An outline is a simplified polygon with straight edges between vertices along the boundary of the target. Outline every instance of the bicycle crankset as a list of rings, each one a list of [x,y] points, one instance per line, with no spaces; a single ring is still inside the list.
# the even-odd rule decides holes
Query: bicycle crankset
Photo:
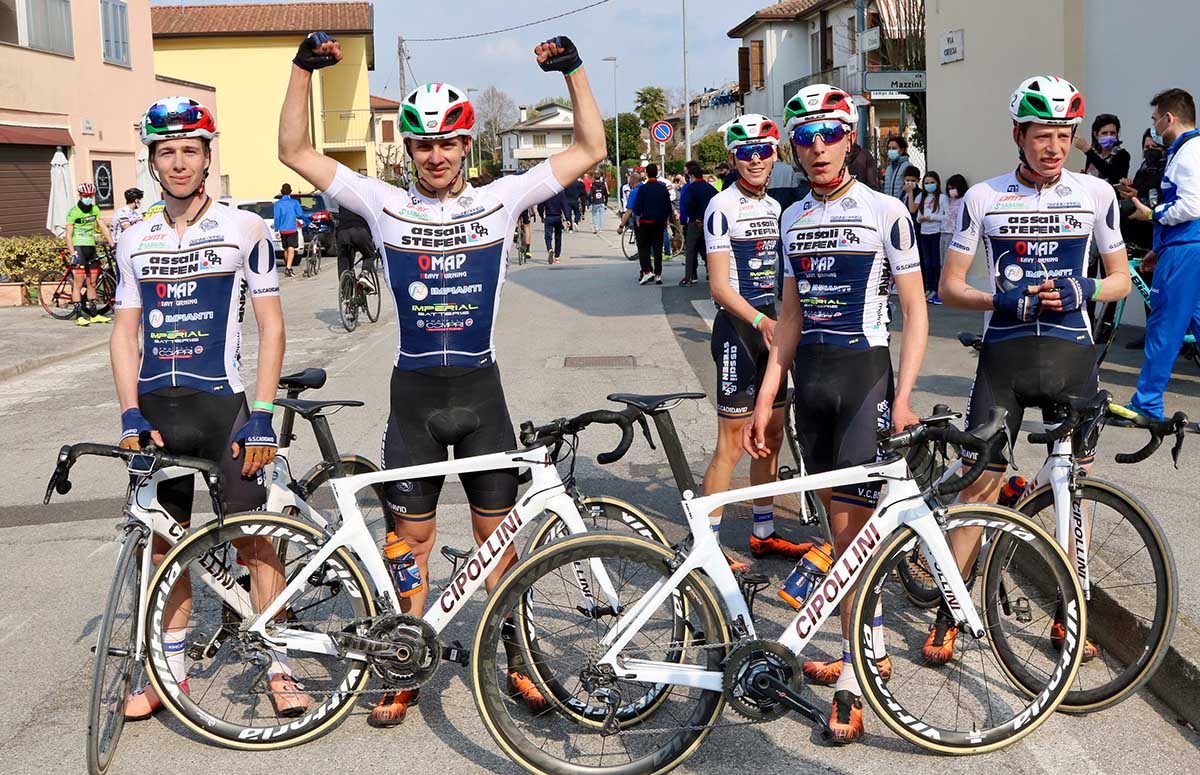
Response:
[[[344,649],[363,652],[367,655],[371,668],[388,686],[398,689],[415,689],[427,683],[435,672],[441,658],[442,650],[437,633],[421,618],[407,614],[395,614],[382,617],[373,624],[365,636],[341,634],[334,637]]]
[[[801,668],[795,655],[776,641],[750,640],[737,645],[727,657],[724,667],[723,692],[727,702],[740,715],[756,721],[776,720],[793,707],[778,696],[776,689],[780,684],[796,695],[801,687]]]

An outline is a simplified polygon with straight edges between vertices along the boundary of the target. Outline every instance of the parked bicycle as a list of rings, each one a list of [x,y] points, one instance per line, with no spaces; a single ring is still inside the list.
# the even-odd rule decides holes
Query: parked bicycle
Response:
[[[850,632],[854,666],[867,701],[896,734],[924,748],[951,754],[979,753],[1009,745],[1038,727],[1062,701],[1083,658],[1084,596],[1067,558],[1049,535],[1023,515],[999,506],[975,504],[931,508],[897,449],[929,441],[954,442],[988,456],[989,443],[1004,429],[1004,412],[996,409],[985,426],[967,434],[950,426],[950,416],[932,417],[882,444],[889,456],[880,462],[682,501],[692,535],[690,544],[672,550],[630,537],[598,534],[573,536],[539,550],[514,567],[488,599],[470,658],[475,701],[494,740],[518,764],[533,772],[664,772],[690,756],[717,722],[726,703],[750,721],[768,721],[793,709],[824,730],[824,713],[800,694],[802,671],[797,657],[857,581]],[[878,479],[888,482],[875,513],[824,578],[815,579],[803,607],[776,642],[759,637],[751,610],[708,524],[708,513],[729,503]],[[886,651],[900,680],[887,681],[877,664],[882,645],[875,642],[871,621],[880,600],[885,612],[901,610],[902,593],[892,573],[915,543],[937,560],[946,599],[963,634],[953,662],[937,668],[924,662],[920,647],[934,614],[915,616],[906,604],[901,638]],[[526,663],[537,665],[537,686],[555,706],[535,716],[515,706],[499,677],[506,621],[519,618],[526,625],[515,632]],[[998,559],[972,593],[958,571],[942,531],[965,525],[980,525],[993,533]],[[1018,685],[1004,680],[996,651],[1013,647],[1019,638],[1025,673]],[[970,484],[982,467],[937,485],[932,491],[945,496]],[[1045,636],[1046,622],[1058,619],[1071,635],[1056,645]],[[572,693],[576,708],[556,701],[555,683]],[[1000,614],[1015,605],[1025,613],[1020,621]],[[681,617],[688,640],[677,638]],[[1016,628],[998,638],[996,628]]]
[[[71,265],[72,253],[68,248],[59,248],[58,253],[63,265],[61,269],[45,270],[38,279],[38,294],[40,303],[46,313],[59,320],[69,320],[75,315],[75,304],[72,298],[73,280]],[[112,308],[112,303],[115,296],[117,279],[111,250],[97,244],[97,255],[101,263],[101,271],[96,280],[96,310],[98,314],[107,314]]]

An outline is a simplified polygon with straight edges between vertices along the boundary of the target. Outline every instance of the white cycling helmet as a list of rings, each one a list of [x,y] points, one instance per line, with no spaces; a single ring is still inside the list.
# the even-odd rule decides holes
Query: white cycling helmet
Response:
[[[458,136],[474,136],[475,113],[473,107],[463,90],[446,83],[428,83],[415,89],[402,101],[400,128],[402,137],[413,139],[440,139]]]
[[[730,150],[743,145],[766,143],[777,147],[780,140],[778,127],[773,120],[760,114],[746,114],[736,117],[724,126],[724,139],[725,147]]]
[[[1009,110],[1012,120],[1018,124],[1033,123],[1056,125],[1078,126],[1084,118],[1084,100],[1082,94],[1068,81],[1056,76],[1037,76],[1026,79],[1014,92],[1010,100]]]
[[[803,88],[786,102],[784,117],[786,131],[790,133],[796,125],[822,120],[837,120],[853,125],[858,121],[858,115],[850,95],[842,89],[826,84],[813,84]]]

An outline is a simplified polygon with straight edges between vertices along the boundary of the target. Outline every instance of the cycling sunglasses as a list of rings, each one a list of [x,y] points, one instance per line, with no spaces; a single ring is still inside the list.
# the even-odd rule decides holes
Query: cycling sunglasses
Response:
[[[769,143],[763,143],[759,144],[737,146],[734,150],[735,158],[744,162],[749,162],[756,154],[762,161],[771,158],[774,154],[775,149],[773,145]]]
[[[838,143],[848,134],[848,127],[840,121],[825,121],[798,125],[792,132],[792,142],[796,145],[807,147],[813,145],[819,135],[826,145]]]
[[[172,106],[164,103],[155,103],[148,112],[147,118],[151,126],[158,128],[163,128],[173,124],[191,124],[200,120],[201,114],[200,108],[189,101],[181,101]]]

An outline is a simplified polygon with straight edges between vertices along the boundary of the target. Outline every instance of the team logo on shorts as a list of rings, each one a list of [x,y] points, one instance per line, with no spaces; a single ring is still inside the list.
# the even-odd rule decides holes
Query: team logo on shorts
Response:
[[[158,328],[164,323],[164,313],[158,309],[152,309],[148,315],[148,321],[153,328]]]
[[[408,292],[411,298],[417,301],[424,301],[429,295],[429,289],[423,282],[415,281],[408,286]]]

